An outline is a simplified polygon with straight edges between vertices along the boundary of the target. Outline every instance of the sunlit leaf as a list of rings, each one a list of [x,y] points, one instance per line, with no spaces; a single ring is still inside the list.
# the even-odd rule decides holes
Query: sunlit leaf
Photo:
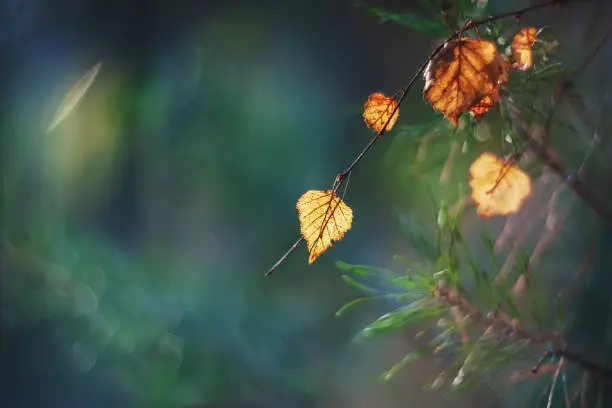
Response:
[[[506,215],[517,212],[531,193],[531,180],[528,174],[521,169],[509,163],[490,153],[484,153],[473,162],[470,168],[470,185],[472,189],[472,196],[478,208],[477,213],[480,217],[489,217],[497,215]]]
[[[442,113],[453,125],[457,126],[460,115],[468,110],[490,93],[499,85],[507,81],[507,63],[499,54],[496,46],[493,42],[468,38],[463,38],[459,40],[449,41],[439,53],[430,62],[425,70],[425,85],[423,93],[425,98],[430,101],[434,108]]]
[[[65,96],[56,111],[46,132],[51,132],[55,127],[69,115],[86,93],[91,86],[93,82],[100,70],[102,65],[102,61],[98,62],[80,78],[78,82],[73,86]]]
[[[363,117],[368,127],[369,127],[378,133],[380,133],[387,122],[389,122],[385,130],[389,132],[397,120],[399,115],[398,103],[394,97],[387,97],[382,93],[377,92],[370,95],[364,107]]]
[[[326,191],[316,190],[309,190],[301,196],[296,205],[302,235],[306,241],[309,252],[309,264],[311,264],[319,255],[332,246],[332,242],[340,240],[351,227],[353,216],[352,209],[347,205],[331,190]]]
[[[472,106],[470,107],[470,111],[473,115],[475,120],[479,120],[488,112],[490,108],[496,105],[499,101],[499,91],[500,85],[496,85],[487,95],[485,95],[482,99]]]
[[[511,46],[512,54],[514,61],[513,68],[524,70],[531,68],[533,64],[533,44],[536,38],[537,30],[536,28],[524,28],[514,36]]]

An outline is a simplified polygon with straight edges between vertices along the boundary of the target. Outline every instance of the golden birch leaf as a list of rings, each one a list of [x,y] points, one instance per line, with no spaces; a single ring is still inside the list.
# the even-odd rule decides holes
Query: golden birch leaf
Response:
[[[489,41],[469,38],[463,38],[447,42],[443,49],[429,62],[424,73],[425,78],[424,97],[454,125],[457,126],[459,117],[482,99],[493,91],[495,87],[507,81],[507,65],[504,59],[500,55],[495,44]]]
[[[380,133],[388,120],[389,122],[385,131],[389,131],[393,127],[397,120],[399,115],[398,103],[394,97],[387,97],[382,93],[377,92],[370,95],[364,106],[363,115],[366,125],[378,133]],[[395,109],[395,113],[391,119],[391,115]]]
[[[352,209],[347,205],[331,190],[326,191],[316,190],[309,190],[300,197],[296,205],[300,225],[301,233],[306,241],[309,253],[309,264],[312,264],[317,257],[332,246],[332,242],[340,240],[351,227],[353,216]]]
[[[531,193],[531,180],[528,174],[521,169],[509,163],[490,153],[484,153],[472,163],[470,170],[470,186],[472,190],[472,197],[477,206],[477,214],[481,217],[490,217],[498,215],[508,215],[517,212]]]
[[[473,115],[476,120],[480,120],[489,110],[492,107],[496,105],[499,101],[499,85],[494,88],[478,102],[470,107],[470,111]]]
[[[512,54],[514,61],[513,68],[524,70],[531,68],[533,64],[533,45],[535,41],[537,33],[537,29],[533,28],[524,28],[514,36],[511,46]]]

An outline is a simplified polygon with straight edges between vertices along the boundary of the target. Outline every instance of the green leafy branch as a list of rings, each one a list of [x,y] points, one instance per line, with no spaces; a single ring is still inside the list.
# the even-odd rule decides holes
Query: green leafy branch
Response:
[[[452,375],[452,387],[457,388],[465,387],[476,379],[510,362],[543,355],[532,371],[536,373],[543,362],[554,356],[573,362],[589,372],[612,379],[612,370],[589,361],[582,356],[567,349],[563,331],[543,331],[535,311],[528,312],[520,309],[510,286],[504,282],[496,283],[488,278],[489,274],[481,269],[473,260],[459,229],[461,209],[450,211],[443,206],[438,216],[437,243],[430,253],[437,253],[436,257],[421,263],[411,262],[397,256],[407,267],[405,274],[396,274],[389,270],[337,261],[336,266],[345,272],[342,276],[349,285],[369,295],[351,301],[337,311],[337,316],[342,316],[356,306],[366,301],[379,300],[392,301],[401,305],[379,317],[360,332],[357,338],[367,338],[392,332],[410,325],[438,320],[439,333],[434,333],[426,346],[416,348],[380,376],[386,381],[391,379],[407,364],[418,359],[428,351],[436,354],[443,352],[454,356],[454,361],[429,384],[435,388]],[[477,293],[471,293],[465,286],[465,269],[459,265],[467,265]],[[383,291],[363,281],[385,282],[389,289]],[[482,306],[477,306],[469,301],[469,296],[481,300]],[[563,328],[564,317],[560,312],[556,325]],[[529,295],[521,299],[529,303]],[[496,257],[494,250],[491,246],[491,256]],[[524,274],[525,264],[519,274]],[[425,334],[421,332],[416,336],[421,337]]]

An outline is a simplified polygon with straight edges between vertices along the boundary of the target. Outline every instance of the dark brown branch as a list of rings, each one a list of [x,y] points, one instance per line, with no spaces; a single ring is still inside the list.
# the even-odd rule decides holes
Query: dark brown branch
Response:
[[[522,139],[536,155],[554,172],[565,181],[567,185],[571,187],[578,196],[588,205],[602,218],[612,223],[612,209],[608,208],[584,183],[577,174],[568,172],[558,159],[551,153],[550,149],[546,149],[532,138],[530,137]]]
[[[548,343],[552,344],[553,349],[548,351],[541,356],[535,366],[531,370],[533,374],[537,374],[541,366],[555,356],[576,364],[580,366],[586,371],[600,377],[612,380],[612,369],[599,365],[588,360],[584,357],[565,348],[562,334],[557,332],[532,332],[521,328],[515,320],[503,312],[496,312],[485,315],[456,290],[452,288],[448,288],[444,285],[438,284],[435,290],[435,297],[440,300],[445,301],[453,307],[456,307],[475,321],[492,326],[493,329],[504,334],[510,334],[515,338],[528,340],[534,344],[543,344]]]
[[[455,289],[438,284],[433,295],[438,299],[447,303],[453,306],[457,306],[465,314],[475,321],[479,322],[488,326],[492,326],[495,331],[504,335],[509,335],[517,339],[529,340],[532,344],[543,344],[550,343],[559,348],[565,343],[562,334],[558,332],[534,332],[521,328],[517,320],[513,318],[503,311],[496,311],[485,314],[472,304],[461,294]]]
[[[612,379],[612,369],[592,362],[578,354],[564,349],[556,349],[548,351],[541,356],[536,364],[532,369],[532,373],[537,374],[542,364],[555,356],[557,356],[582,367],[586,371],[597,376],[609,379]]]
[[[402,89],[397,105],[380,131],[368,143],[345,170],[337,175],[332,189],[335,194],[351,173],[386,131],[388,125],[398,110],[405,98],[408,92],[412,87],[418,78],[423,73],[427,66],[444,47],[449,42],[456,39],[465,31],[476,28],[482,25],[489,24],[495,21],[510,17],[519,17],[526,13],[543,8],[567,3],[573,0],[550,0],[542,3],[529,6],[522,9],[504,13],[484,19],[476,21],[472,21],[462,27],[462,29],[451,36],[437,46],[413,75],[407,86]],[[283,263],[286,259],[297,247],[304,237],[300,237],[296,242],[266,273],[265,276],[269,276],[275,269]]]

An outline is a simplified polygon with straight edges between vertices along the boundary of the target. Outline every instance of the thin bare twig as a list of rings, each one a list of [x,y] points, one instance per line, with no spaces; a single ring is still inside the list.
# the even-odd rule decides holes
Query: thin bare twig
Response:
[[[565,370],[562,374],[562,378],[564,393],[564,398],[566,406],[566,408],[571,408],[571,404],[570,402],[568,389],[567,385],[566,372]]]
[[[295,251],[300,243],[304,240],[304,236],[300,236],[299,238],[283,256],[267,271],[265,275],[266,277],[270,275],[273,271],[285,261],[288,257],[290,255]]]
[[[554,392],[558,378],[559,374],[561,368],[563,363],[563,359],[562,358],[558,364],[557,363],[557,368],[554,375],[552,384],[548,399],[547,408],[551,408]]]
[[[456,305],[451,307],[451,311],[458,327],[461,339],[464,344],[470,341],[470,339],[465,326],[464,316],[459,308],[460,307]]]
[[[587,407],[588,397],[588,390],[590,383],[590,374],[587,370],[583,374],[582,378],[582,382],[580,398],[580,406],[581,408],[585,408]]]

